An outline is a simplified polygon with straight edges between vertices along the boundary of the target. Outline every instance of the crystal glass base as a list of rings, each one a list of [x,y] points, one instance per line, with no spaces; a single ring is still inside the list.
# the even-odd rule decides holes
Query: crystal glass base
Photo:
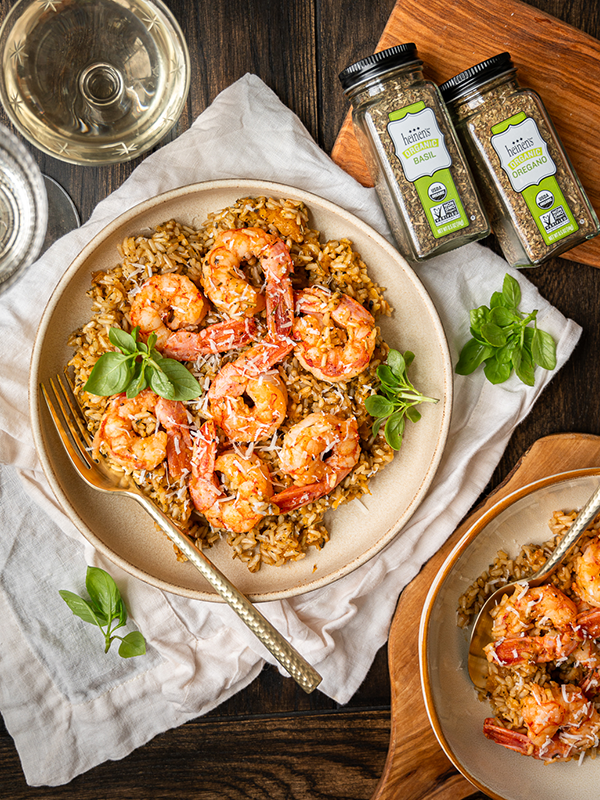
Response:
[[[43,179],[39,169],[30,154],[20,141],[5,128],[0,125],[0,293],[8,289],[35,260],[41,251],[47,229],[48,207],[47,198]]]
[[[0,99],[9,117],[22,134],[37,147],[55,157],[71,163],[100,165],[131,160],[155,145],[167,134],[181,114],[189,89],[189,55],[181,29],[167,7],[159,0],[19,0],[8,13],[0,31]]]

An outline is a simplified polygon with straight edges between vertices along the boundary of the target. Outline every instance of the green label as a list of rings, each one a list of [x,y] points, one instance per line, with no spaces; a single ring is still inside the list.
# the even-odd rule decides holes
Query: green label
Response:
[[[577,231],[578,226],[556,179],[556,166],[548,151],[547,145],[540,133],[536,121],[521,112],[493,126],[491,142],[514,191],[521,194],[546,244],[549,245]]]
[[[440,238],[456,230],[467,227],[469,223],[450,171],[452,160],[445,143],[445,137],[439,127],[434,111],[421,101],[389,113],[388,132],[394,145],[396,155],[402,167],[406,180],[414,184],[432,232],[435,238]]]

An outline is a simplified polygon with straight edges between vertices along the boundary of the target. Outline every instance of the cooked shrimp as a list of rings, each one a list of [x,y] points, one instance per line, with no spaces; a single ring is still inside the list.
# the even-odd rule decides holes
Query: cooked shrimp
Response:
[[[192,281],[186,276],[172,273],[151,276],[133,298],[131,304],[130,316],[132,325],[139,326],[141,333],[148,335],[153,332],[157,335],[156,346],[160,349],[165,343],[173,330],[197,325],[207,314],[209,307],[207,300]]]
[[[596,607],[600,607],[600,538],[597,537],[590,542],[580,556],[576,559],[575,570],[575,579],[573,587],[584,601],[590,605]]]
[[[338,294],[322,287],[314,286],[295,293],[295,309],[299,316],[294,320],[293,333],[296,342],[295,355],[303,366],[318,378],[333,383],[347,381],[361,373],[368,365],[373,354],[377,333],[372,315],[358,302],[346,294]]]
[[[169,474],[172,478],[177,479],[183,478],[190,474],[193,443],[190,431],[190,424],[185,406],[181,402],[170,400],[160,397],[156,403],[155,412],[156,418],[165,429],[167,434],[167,441],[166,452]]]
[[[268,466],[255,453],[246,458],[231,450],[216,456],[217,444],[214,422],[210,421],[203,425],[199,436],[195,439],[192,463],[192,477],[189,484],[190,495],[197,509],[202,512],[213,527],[225,529],[237,533],[247,532],[257,524],[271,509],[270,499],[273,492]],[[217,478],[218,473],[224,481],[220,487]],[[228,495],[226,491],[233,493]]]
[[[287,245],[280,239],[259,228],[243,228],[224,231],[217,235],[214,246],[208,253],[203,263],[203,287],[208,297],[221,312],[231,317],[252,316],[262,311],[265,306],[265,300],[259,289],[251,285],[240,268],[241,263],[252,258],[258,258],[266,278],[266,295],[267,317],[271,334],[290,336],[292,331],[294,302],[290,276],[294,266]]]
[[[267,339],[249,349],[235,361],[224,365],[212,382],[208,393],[211,415],[230,440],[236,442],[252,442],[271,437],[284,420],[287,412],[287,391],[284,383],[278,373],[269,370],[290,352],[294,344],[286,341],[274,342]],[[252,401],[252,407],[245,402],[244,395]]]
[[[97,459],[101,445],[105,446],[115,461],[126,467],[138,469],[154,469],[167,457],[167,433],[162,430],[156,430],[144,438],[134,431],[134,423],[154,413],[159,397],[149,389],[145,389],[134,398],[127,398],[124,393],[112,397],[108,404],[93,442],[93,454]]]
[[[511,596],[505,595],[499,604],[493,612],[494,617],[493,634],[494,639],[499,639],[511,635],[518,635],[530,629],[536,624],[540,627],[561,629],[568,625],[576,625],[577,609],[575,603],[556,587],[551,584],[530,588],[525,584],[516,586],[514,592]]]
[[[276,495],[273,500],[283,513],[311,502],[332,491],[355,466],[360,456],[360,447],[357,423],[354,417],[346,419],[327,414],[318,412],[311,414],[291,428],[285,435],[280,455],[281,468],[287,474],[293,477],[295,484]]]
[[[552,683],[542,686],[532,683],[527,686],[528,693],[522,700],[520,709],[527,731],[528,742],[523,740],[523,733],[505,731],[495,724],[495,720],[486,720],[484,724],[484,735],[509,748],[544,760],[568,758],[574,749],[580,752],[597,745],[600,731],[600,715],[591,701],[585,696],[580,687],[572,684],[559,685]]]
[[[187,331],[176,331],[169,336],[162,348],[163,355],[181,361],[191,361],[202,355],[225,352],[238,348],[252,341],[257,336],[257,327],[256,322],[253,318],[229,320],[211,325],[197,332]]]
[[[575,603],[557,588],[551,585],[529,588],[525,585],[516,587],[512,596],[505,595],[493,612],[494,620],[492,635],[495,641],[486,646],[485,650],[488,660],[502,665],[526,663],[543,663],[568,657],[583,640],[585,634],[577,622],[577,609]],[[527,636],[523,635],[535,627],[550,631],[544,635]]]

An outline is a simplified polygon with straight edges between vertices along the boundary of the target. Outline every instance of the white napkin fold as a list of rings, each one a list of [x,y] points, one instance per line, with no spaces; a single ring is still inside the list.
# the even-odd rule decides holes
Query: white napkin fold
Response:
[[[251,682],[270,655],[227,606],[199,602],[164,593],[129,576],[95,552],[61,511],[41,471],[33,445],[27,409],[28,366],[35,333],[44,306],[64,270],[93,235],[128,208],[159,193],[193,182],[227,178],[263,179],[293,185],[341,205],[392,239],[374,191],[360,186],[322,153],[301,123],[256,76],[247,75],[220,94],[187,132],[144,160],[120,188],[99,204],[88,223],[56,243],[0,301],[0,369],[0,596],[0,709],[18,750],[27,782],[32,785],[59,785],[107,759],[119,759],[161,732],[207,712]],[[261,605],[261,610],[324,676],[320,690],[343,705],[353,696],[386,638],[399,593],[452,532],[488,482],[516,425],[525,417],[554,373],[537,370],[535,387],[526,387],[514,378],[497,387],[485,382],[482,373],[455,379],[455,398],[451,429],[443,460],[428,494],[404,530],[382,553],[348,576],[323,589],[290,600]],[[519,277],[525,309],[539,308],[538,321],[558,342],[558,369],[567,361],[582,330],[548,304],[525,278],[488,250],[473,244],[419,266],[417,271],[436,304],[446,330],[454,363],[468,333],[468,309],[486,302],[508,271]],[[86,564],[101,566],[114,576],[148,645],[147,656],[124,661],[114,651],[102,655],[98,631],[75,620],[59,596],[58,589],[83,590]]]

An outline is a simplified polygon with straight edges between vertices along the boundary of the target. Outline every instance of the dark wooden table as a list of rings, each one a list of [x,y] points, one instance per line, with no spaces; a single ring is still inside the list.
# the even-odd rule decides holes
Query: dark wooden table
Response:
[[[0,720],[0,797],[15,800],[30,798],[76,798],[80,800],[113,800],[117,798],[240,799],[301,800],[370,799],[381,776],[388,746],[390,723],[390,690],[385,647],[381,649],[362,687],[343,708],[317,691],[308,697],[293,683],[268,666],[253,684],[205,716],[157,737],[122,761],[104,763],[61,788],[33,788],[26,786],[14,744]],[[261,77],[300,118],[322,148],[330,153],[348,107],[336,76],[343,67],[374,50],[396,0],[167,0],[188,38],[192,67],[191,89],[185,110],[170,139],[183,132],[221,91],[248,71]],[[550,302],[585,329],[575,353],[513,436],[487,490],[497,487],[536,438],[556,432],[600,433],[600,270],[558,258],[526,274]],[[123,183],[141,159],[115,166],[99,168],[73,166],[34,151],[39,166],[68,190],[85,222],[98,202]],[[600,39],[600,4],[595,0],[530,0],[532,4]],[[0,21],[11,5],[10,0],[0,0]],[[470,800],[485,797],[474,789]],[[9,123],[0,109],[0,121]]]

